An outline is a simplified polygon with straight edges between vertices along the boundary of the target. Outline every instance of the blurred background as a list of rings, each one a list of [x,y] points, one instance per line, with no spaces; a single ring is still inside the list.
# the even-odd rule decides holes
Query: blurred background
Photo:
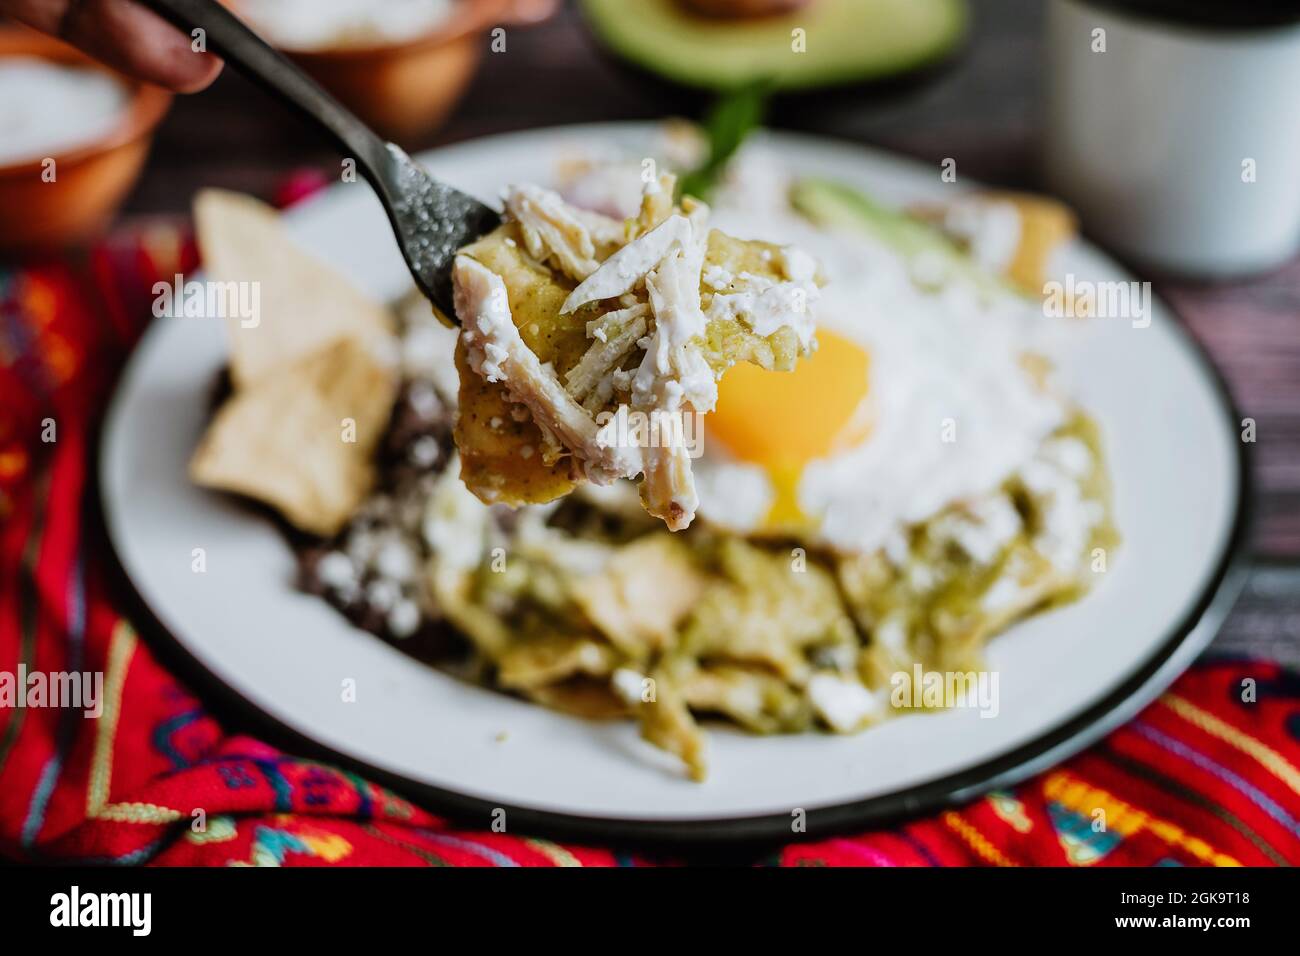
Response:
[[[937,163],[945,156],[960,155],[964,174],[998,183],[1023,185],[1033,181],[1035,117],[1042,86],[1041,44],[1045,6],[1041,0],[975,0],[968,42],[948,59],[917,76],[830,92],[814,91],[774,105],[770,125],[870,143]],[[627,66],[607,52],[588,27],[577,0],[558,0],[554,17],[532,27],[506,27],[506,52],[487,52],[462,99],[439,131],[412,139],[407,145],[435,146],[495,133],[557,124],[626,119],[657,119],[669,115],[701,116],[713,98],[709,91],[678,89]],[[233,71],[226,71],[213,89],[196,99],[180,100],[160,129],[146,177],[129,201],[128,211],[151,212],[185,209],[194,188],[217,184],[264,195],[279,182],[285,168],[309,163],[332,169],[338,158],[290,112],[269,100]]]

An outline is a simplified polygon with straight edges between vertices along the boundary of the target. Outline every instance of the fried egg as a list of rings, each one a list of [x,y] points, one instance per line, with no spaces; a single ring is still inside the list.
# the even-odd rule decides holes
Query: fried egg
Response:
[[[819,349],[792,372],[776,374],[752,367],[731,369],[720,384],[716,410],[707,416],[696,471],[703,520],[742,534],[783,536],[842,552],[869,552],[896,542],[905,530],[958,503],[972,501],[995,490],[1027,462],[1067,416],[1067,404],[1052,388],[1039,356],[1051,356],[1051,333],[1039,309],[1012,293],[990,295],[958,277],[927,276],[924,263],[906,259],[884,244],[859,233],[827,234],[777,205],[764,209],[753,203],[754,190],[744,190],[746,207],[719,202],[714,222],[734,235],[790,242],[815,255],[827,280],[817,311]]]

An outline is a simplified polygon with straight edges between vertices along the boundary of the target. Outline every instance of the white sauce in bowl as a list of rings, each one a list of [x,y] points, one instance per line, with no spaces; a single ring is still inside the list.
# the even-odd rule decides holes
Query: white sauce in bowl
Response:
[[[92,68],[63,65],[35,57],[8,57],[0,59],[0,165],[14,165],[50,157],[93,142],[109,134],[123,120],[131,96],[125,85],[108,74]]]
[[[238,9],[260,35],[273,44],[290,49],[309,50],[399,42],[417,37],[433,30],[448,18],[454,6],[453,0],[239,0]]]

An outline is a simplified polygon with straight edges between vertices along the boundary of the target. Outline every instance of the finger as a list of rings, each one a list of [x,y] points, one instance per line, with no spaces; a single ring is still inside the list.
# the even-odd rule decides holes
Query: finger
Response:
[[[54,34],[99,60],[131,76],[181,92],[195,92],[208,86],[221,71],[221,61],[210,53],[194,51],[189,37],[146,8],[130,0],[11,0],[5,5],[14,17],[45,32]]]

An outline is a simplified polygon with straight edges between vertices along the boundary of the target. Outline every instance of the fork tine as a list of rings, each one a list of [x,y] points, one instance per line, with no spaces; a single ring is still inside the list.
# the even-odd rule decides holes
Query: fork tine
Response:
[[[418,286],[450,323],[457,323],[452,302],[451,271],[456,251],[495,228],[501,221],[497,211],[470,196],[434,179],[402,150],[391,143],[387,145],[389,158],[377,187],[395,231],[401,251]]]

